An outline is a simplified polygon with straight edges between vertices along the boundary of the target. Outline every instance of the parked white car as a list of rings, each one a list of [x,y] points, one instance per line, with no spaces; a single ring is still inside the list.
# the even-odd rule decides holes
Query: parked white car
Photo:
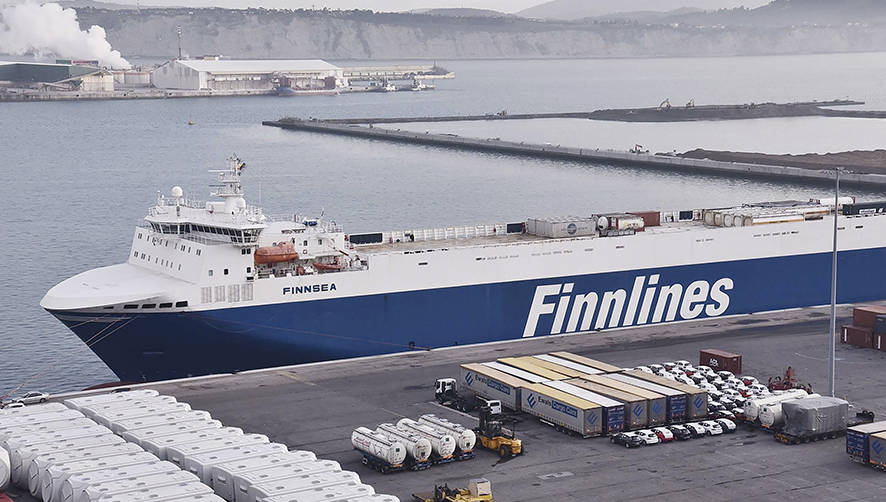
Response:
[[[736,425],[733,421],[728,418],[719,418],[713,421],[720,425],[724,433],[732,433],[736,431]]]
[[[770,394],[769,390],[766,386],[759,384],[753,384],[748,387],[749,392],[756,396],[765,396]]]
[[[38,392],[35,391],[31,392],[27,392],[21,397],[14,401],[27,405],[32,404],[43,403],[47,401],[50,396],[50,394],[43,392]]]
[[[636,366],[638,367],[634,367],[633,370],[636,370],[651,374],[653,374],[653,372],[649,367],[645,366]]]
[[[706,377],[711,377],[716,376],[716,373],[708,366],[704,365],[700,365],[696,367],[696,372],[701,374]]]
[[[665,362],[661,364],[665,369],[665,370],[669,372],[673,370],[676,366],[676,362]]]
[[[649,364],[648,367],[654,374],[659,375],[663,374],[665,371],[665,367],[659,364]]]
[[[692,366],[690,362],[685,360],[678,360],[674,362],[676,366],[681,368],[690,367]]]
[[[683,424],[690,432],[694,438],[698,438],[707,435],[707,431],[703,426],[698,423],[689,423]]]
[[[708,392],[708,393],[713,392],[711,391],[717,392],[717,388],[709,383],[707,382],[702,382],[698,384],[699,388]]]
[[[724,371],[718,371],[717,374],[720,378],[724,380],[728,380],[730,378],[734,378],[735,376],[732,372],[723,370]]]
[[[636,432],[637,435],[642,439],[643,439],[646,445],[652,445],[660,443],[661,441],[656,433],[651,430],[646,429],[640,430]]]
[[[720,424],[714,421],[703,421],[698,423],[705,429],[707,434],[712,436],[717,435],[723,434],[723,430]]]

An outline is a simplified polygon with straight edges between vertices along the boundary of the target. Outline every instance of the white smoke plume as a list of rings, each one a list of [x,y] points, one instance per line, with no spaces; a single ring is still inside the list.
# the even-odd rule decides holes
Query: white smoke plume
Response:
[[[100,26],[94,25],[87,30],[81,30],[77,20],[77,12],[71,8],[64,8],[56,3],[46,3],[42,4],[28,0],[22,2],[18,1],[0,0],[0,53],[19,55],[53,56],[66,59],[87,59],[98,60],[101,66],[125,69],[132,67],[121,55],[119,51],[112,49],[110,44],[106,39],[106,31]]]

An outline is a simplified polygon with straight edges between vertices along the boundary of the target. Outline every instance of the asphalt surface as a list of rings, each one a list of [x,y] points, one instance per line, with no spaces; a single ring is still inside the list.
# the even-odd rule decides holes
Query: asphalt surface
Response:
[[[562,434],[524,414],[516,429],[527,450],[525,455],[502,462],[494,452],[480,450],[474,459],[434,467],[426,471],[382,475],[360,464],[360,454],[350,446],[350,432],[357,426],[375,427],[379,423],[434,413],[473,427],[477,420],[437,405],[433,398],[434,379],[457,375],[459,363],[486,361],[501,357],[567,350],[624,367],[680,359],[697,362],[700,349],[715,348],[743,354],[744,372],[764,381],[792,366],[801,380],[810,382],[819,393],[826,394],[829,309],[818,308],[568,336],[540,338],[522,341],[290,367],[187,382],[157,384],[149,386],[207,411],[227,425],[266,435],[295,449],[306,449],[356,472],[379,493],[393,494],[406,502],[414,492],[431,491],[436,482],[465,487],[469,478],[484,477],[491,480],[495,501],[682,500],[881,500],[886,498],[886,473],[848,462],[843,438],[793,446],[779,444],[766,432],[742,428],[732,434],[628,450],[603,438],[581,439]],[[837,344],[837,395],[886,419],[886,352]],[[848,317],[849,309],[841,309],[841,316]]]

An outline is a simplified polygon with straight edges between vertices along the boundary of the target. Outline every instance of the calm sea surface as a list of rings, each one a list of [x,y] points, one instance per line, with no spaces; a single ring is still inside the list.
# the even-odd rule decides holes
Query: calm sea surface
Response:
[[[589,110],[607,107],[654,106],[666,98],[679,105],[694,97],[697,104],[852,98],[867,101],[866,108],[886,109],[886,54],[703,59],[507,61],[440,61],[457,74],[456,80],[440,83],[436,92],[289,98],[261,97],[57,103],[0,104],[0,198],[5,216],[0,220],[0,341],[0,395],[24,382],[24,389],[74,390],[116,378],[78,339],[37,305],[43,294],[54,284],[81,271],[126,260],[132,230],[160,192],[180,184],[191,197],[207,198],[208,169],[222,167],[225,158],[235,152],[249,163],[244,180],[249,202],[261,202],[267,213],[324,213],[352,232],[510,221],[530,216],[589,213],[593,211],[715,206],[752,200],[806,197],[828,190],[826,186],[650,171],[641,169],[506,157],[286,131],[259,125],[261,121],[287,115],[329,117],[428,115]],[[886,147],[882,122],[860,120],[790,119],[709,124],[576,126],[573,122],[461,125],[475,134],[624,149],[643,141],[656,150],[683,150],[699,146],[780,152]],[[853,189],[853,194],[870,199],[884,194]]]

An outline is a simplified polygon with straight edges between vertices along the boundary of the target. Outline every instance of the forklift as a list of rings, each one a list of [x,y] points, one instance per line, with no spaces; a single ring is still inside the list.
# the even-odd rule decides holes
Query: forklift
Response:
[[[493,502],[491,487],[490,481],[484,478],[471,479],[467,489],[461,488],[450,489],[447,485],[436,485],[433,494],[428,493],[420,494],[413,494],[413,499],[417,502]]]
[[[506,420],[501,417],[500,407],[498,410],[488,406],[481,406],[479,416],[479,427],[474,430],[482,445],[486,448],[498,452],[501,458],[508,458],[523,454],[525,450],[520,439],[516,438],[513,429],[513,424],[517,421],[514,419]],[[503,426],[504,421],[508,421],[512,424],[512,429],[508,429]]]

